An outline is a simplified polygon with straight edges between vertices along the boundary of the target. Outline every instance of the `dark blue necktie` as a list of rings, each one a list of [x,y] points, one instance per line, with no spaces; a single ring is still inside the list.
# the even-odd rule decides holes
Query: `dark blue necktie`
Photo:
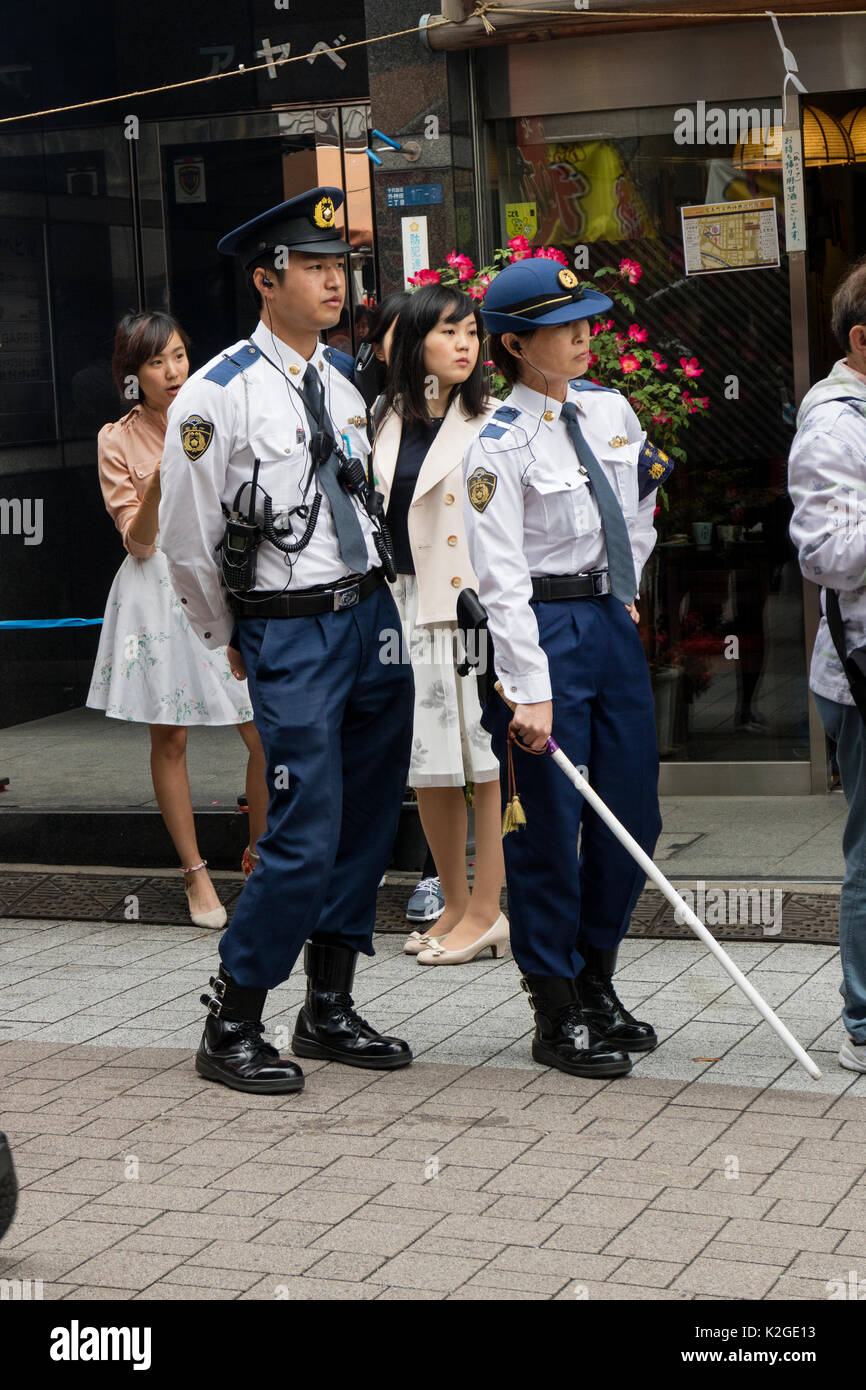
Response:
[[[366,540],[353,502],[341,486],[337,475],[338,459],[332,448],[328,458],[318,466],[318,475],[322,489],[329,502],[334,520],[341,558],[351,570],[363,574],[370,568]],[[325,420],[324,393],[315,367],[310,363],[305,370],[301,395],[318,428],[327,431],[333,445],[333,436]]]
[[[586,470],[600,513],[605,539],[611,588],[612,593],[626,605],[631,605],[635,599],[637,585],[631,544],[625,520],[618,500],[601,466],[589,446],[580,428],[575,405],[571,402],[565,402],[560,412],[580,461]]]

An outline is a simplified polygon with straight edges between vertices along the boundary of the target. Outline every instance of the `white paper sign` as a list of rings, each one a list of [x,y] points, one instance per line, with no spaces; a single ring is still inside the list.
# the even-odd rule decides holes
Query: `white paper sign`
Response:
[[[429,267],[429,258],[427,224],[427,216],[412,216],[401,218],[404,280],[404,288],[409,288],[408,281],[410,276],[415,276],[420,270]]]
[[[790,252],[805,251],[807,247],[806,234],[802,146],[800,129],[783,129],[782,136],[782,162],[786,239],[786,250]]]

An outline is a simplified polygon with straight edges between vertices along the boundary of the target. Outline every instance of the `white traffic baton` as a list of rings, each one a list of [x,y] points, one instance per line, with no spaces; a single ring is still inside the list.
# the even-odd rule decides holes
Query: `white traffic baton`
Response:
[[[809,1055],[659,869],[650,857],[612,813],[583,776],[561,750],[551,736],[547,741],[547,749],[554,761],[665,897],[677,910],[679,919],[684,921],[714,956],[764,1019],[777,1034],[794,1057],[813,1079],[819,1079],[822,1073]],[[495,688],[512,710],[516,707],[506,698],[498,681]]]

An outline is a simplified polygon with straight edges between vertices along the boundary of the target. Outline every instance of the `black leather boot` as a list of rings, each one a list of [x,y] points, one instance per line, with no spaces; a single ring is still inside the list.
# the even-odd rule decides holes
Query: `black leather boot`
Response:
[[[201,1002],[208,1006],[209,1013],[195,1061],[196,1070],[202,1077],[220,1082],[236,1090],[254,1093],[284,1093],[301,1091],[304,1085],[304,1074],[294,1062],[280,1058],[278,1050],[263,1041],[264,1026],[261,1017],[268,990],[240,986],[231,977],[225,967],[221,964],[218,977],[209,979],[215,996],[201,995]]]
[[[586,962],[575,982],[582,1013],[593,1028],[609,1045],[622,1048],[629,1052],[652,1051],[658,1044],[658,1038],[651,1024],[636,1020],[625,1008],[616,994],[612,981],[618,950],[603,950],[579,939],[576,947]]]
[[[351,994],[357,955],[351,948],[308,941],[304,951],[304,966],[307,977],[306,1001],[299,1013],[292,1041],[292,1050],[299,1056],[332,1060],[358,1067],[376,1069],[395,1069],[411,1064],[413,1056],[406,1042],[393,1037],[380,1035],[355,1011]]]
[[[0,1131],[0,1238],[1,1240],[11,1225],[16,1212],[18,1192],[18,1186],[11,1154],[5,1134]]]
[[[573,980],[535,975],[522,975],[521,986],[528,993],[535,1016],[536,1032],[532,1042],[532,1057],[536,1061],[574,1075],[593,1078],[608,1078],[629,1074],[631,1063],[627,1053],[608,1043],[594,1029],[580,1009]]]

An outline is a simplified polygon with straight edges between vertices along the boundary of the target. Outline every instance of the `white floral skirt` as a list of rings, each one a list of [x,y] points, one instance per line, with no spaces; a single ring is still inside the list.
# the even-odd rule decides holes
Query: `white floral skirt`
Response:
[[[116,576],[108,598],[93,675],[86,703],[90,707],[104,710],[107,716],[132,722],[181,726],[239,724],[253,719],[246,682],[237,682],[231,674],[224,647],[209,651],[191,628],[172,587],[164,554],[158,548],[152,557],[142,560],[127,555]]]
[[[418,626],[415,621],[418,607],[418,589],[416,576],[400,575],[392,589],[404,632],[405,648],[411,661],[415,683],[415,697],[412,754],[407,783],[413,788],[465,785],[466,781],[483,782],[498,780],[499,766],[491,748],[490,737],[480,725],[481,708],[479,702],[475,675],[461,677],[456,674],[455,643],[456,623]]]

